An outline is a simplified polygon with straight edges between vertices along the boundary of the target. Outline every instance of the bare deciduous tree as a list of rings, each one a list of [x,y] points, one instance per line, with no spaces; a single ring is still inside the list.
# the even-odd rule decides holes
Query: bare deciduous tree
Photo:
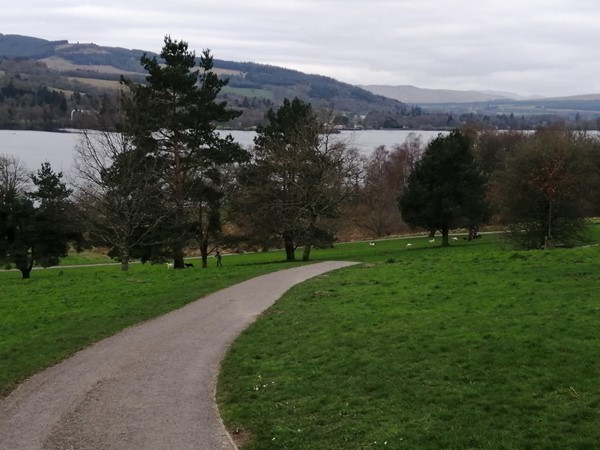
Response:
[[[161,180],[162,162],[142,148],[138,148],[123,134],[105,130],[84,132],[76,149],[76,178],[74,182],[76,189],[75,196],[81,222],[91,242],[111,248],[111,254],[121,262],[121,270],[127,271],[130,259],[135,256],[143,256],[147,247],[161,243],[157,232],[170,215],[169,209],[164,207],[165,195]]]
[[[24,162],[18,158],[12,155],[0,154],[0,195],[3,195],[9,192],[19,193],[23,193],[30,184],[31,180],[29,171]]]
[[[382,146],[376,148],[366,162],[365,177],[360,197],[354,204],[354,212],[351,216],[354,224],[373,236],[380,237],[404,231],[407,227],[403,221],[398,208],[398,199],[402,194],[409,175],[423,150],[423,145],[419,136],[412,133],[406,139],[404,143],[395,145],[391,151]]]
[[[562,129],[542,129],[525,137],[507,159],[504,169],[496,177],[499,204],[501,208],[501,218],[511,232],[508,236],[519,246],[529,248],[552,247],[553,241],[565,244],[573,244],[581,238],[584,227],[584,218],[590,209],[598,172],[592,153],[594,146],[594,139],[581,133]]]

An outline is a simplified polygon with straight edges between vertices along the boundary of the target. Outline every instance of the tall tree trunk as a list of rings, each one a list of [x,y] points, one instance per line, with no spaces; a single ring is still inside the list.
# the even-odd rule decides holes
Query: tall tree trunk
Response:
[[[29,251],[25,250],[25,254],[16,257],[15,262],[16,267],[20,271],[22,275],[22,279],[29,279],[33,266],[33,249],[32,251],[31,258],[28,258],[28,252]]]
[[[302,261],[309,261],[310,254],[316,231],[316,226],[317,216],[312,213],[310,222],[305,238],[305,243],[303,251]]]
[[[442,246],[446,247],[449,246],[449,229],[447,226],[443,226],[441,230],[442,234]]]
[[[201,261],[201,267],[203,268],[207,268],[208,266],[208,239],[202,236],[200,245]]]
[[[198,235],[199,245],[201,257],[201,268],[208,268],[208,255],[209,229],[210,221],[205,226],[204,219],[204,209],[201,201],[198,205]]]
[[[22,275],[22,279],[29,279],[31,271],[26,269],[27,268],[22,268],[18,270],[20,270]]]
[[[306,244],[303,250],[302,261],[308,261],[309,259],[312,246],[311,244]]]
[[[175,228],[179,234],[176,237],[176,241],[173,246],[173,257],[174,269],[184,269],[185,267],[184,263],[183,244],[182,240],[185,235],[183,228],[185,214],[184,213],[184,197],[183,174],[180,151],[180,143],[178,140],[173,147],[174,163],[174,174],[173,197],[175,204],[175,215],[174,219],[175,223]]]
[[[553,203],[551,200],[549,203],[548,209],[547,230],[547,235],[544,240],[544,249],[549,249],[552,245],[551,241],[552,237],[552,207]]]
[[[126,248],[121,250],[121,271],[126,272],[128,271],[130,257],[129,252],[130,251]]]
[[[174,269],[184,269],[185,267],[184,262],[184,258],[183,249],[179,248],[175,248],[173,252],[173,259]],[[179,247],[179,244],[177,244],[177,247]]]
[[[292,238],[288,236],[284,236],[284,246],[286,254],[286,261],[295,261],[295,250],[294,243]]]

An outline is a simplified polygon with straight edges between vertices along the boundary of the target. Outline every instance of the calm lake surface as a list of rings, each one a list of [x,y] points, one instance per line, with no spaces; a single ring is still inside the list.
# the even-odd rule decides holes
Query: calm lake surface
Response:
[[[76,132],[51,132],[0,130],[0,154],[7,154],[16,156],[26,163],[30,170],[37,170],[43,162],[48,161],[55,171],[61,171],[66,174],[70,172],[73,161],[74,150],[80,139],[80,134]],[[425,143],[436,137],[441,132],[435,131],[383,130],[363,130],[359,131],[344,131],[334,136],[359,149],[362,154],[369,155],[377,146],[384,145],[389,148],[396,144],[402,144],[410,133],[415,133]],[[230,135],[245,148],[252,147],[256,133],[252,131],[234,131],[222,132]]]

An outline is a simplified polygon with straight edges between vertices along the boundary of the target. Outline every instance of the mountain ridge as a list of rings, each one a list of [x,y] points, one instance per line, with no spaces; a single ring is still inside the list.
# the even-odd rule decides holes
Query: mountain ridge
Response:
[[[514,98],[506,95],[496,94],[473,90],[432,89],[408,85],[358,85],[362,88],[376,94],[386,96],[409,104],[448,103],[467,103]]]
[[[359,85],[360,87],[376,94],[390,97],[408,104],[417,104],[421,105],[451,103],[473,103],[494,101],[498,100],[529,101],[574,101],[578,100],[585,101],[589,100],[592,101],[600,100],[600,93],[594,93],[575,95],[544,97],[546,96],[527,96],[509,92],[493,91],[438,89],[423,88],[410,85]]]
[[[227,102],[229,106],[242,112],[237,120],[218,126],[240,129],[252,128],[264,123],[267,110],[279,106],[284,100],[296,97],[313,105],[316,111],[325,113],[335,126],[342,128],[434,129],[443,130],[466,124],[477,124],[499,128],[527,129],[567,120],[579,127],[600,127],[600,95],[594,94],[572,97],[557,97],[552,99],[520,100],[511,99],[515,94],[493,91],[461,91],[446,89],[433,90],[411,86],[402,87],[413,92],[413,97],[394,97],[393,86],[379,85],[354,86],[329,77],[260,63],[227,61],[213,58],[213,71],[220,77],[228,79],[228,83],[220,92],[219,99]],[[34,37],[0,34],[0,128],[17,129],[54,129],[92,126],[92,114],[106,109],[103,105],[122,87],[119,81],[122,76],[143,84],[147,75],[139,62],[142,55],[160,57],[155,53],[138,49],[102,46],[94,43],[72,43],[67,40],[50,41]],[[379,86],[375,93],[368,86]],[[73,111],[86,112],[73,115]]]
[[[334,100],[336,109],[351,109],[358,113],[366,113],[371,109],[401,110],[406,107],[402,103],[392,99],[374,94],[361,88],[320,75],[305,74],[298,71],[258,63],[227,61],[213,57],[214,72],[230,78],[229,87],[243,89],[264,89],[268,84],[270,93],[276,103],[285,97],[297,96],[305,100],[311,100],[315,106],[325,107]],[[140,63],[140,57],[145,54],[159,58],[154,52],[118,47],[107,47],[92,43],[72,43],[67,40],[49,41],[28,36],[0,34],[0,56],[12,58],[30,58],[44,63],[52,70],[66,74],[92,78],[97,77],[118,79],[118,75],[146,75]]]

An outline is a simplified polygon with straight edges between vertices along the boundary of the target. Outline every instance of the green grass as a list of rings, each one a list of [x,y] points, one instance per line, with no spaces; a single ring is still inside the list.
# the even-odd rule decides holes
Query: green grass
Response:
[[[230,428],[251,439],[244,448],[343,449],[383,448],[434,449],[595,449],[600,441],[600,359],[600,295],[596,292],[600,277],[600,247],[523,252],[505,249],[494,236],[472,242],[454,241],[452,248],[442,248],[423,239],[412,239],[413,248],[405,248],[406,240],[336,245],[334,249],[313,249],[313,260],[342,259],[366,262],[359,266],[329,273],[292,289],[235,343],[223,365],[217,393],[222,415]],[[21,280],[19,272],[0,272],[0,395],[6,395],[21,379],[108,335],[181,306],[207,293],[263,273],[289,267],[278,252],[249,255],[225,257],[223,270],[217,270],[212,259],[209,270],[168,270],[162,265],[132,265],[129,273],[121,273],[118,266],[35,270],[30,280]],[[80,255],[80,261],[98,261],[97,255]],[[600,226],[595,227],[595,240],[600,241]]]
[[[101,264],[118,264],[117,261],[103,253],[93,250],[86,250],[78,253],[73,250],[69,252],[68,257],[60,258],[59,265],[62,266]],[[3,269],[14,269],[16,264],[10,263],[2,266]],[[40,266],[36,264],[35,267],[39,268]]]
[[[207,270],[199,270],[199,261],[194,261],[197,269],[167,270],[164,265],[132,264],[128,273],[121,272],[119,266],[108,266],[34,270],[29,280],[22,280],[19,271],[0,272],[0,397],[5,395],[27,376],[62,359],[76,351],[132,325],[180,307],[211,292],[264,273],[289,267],[287,263],[276,263],[284,258],[281,252],[223,257],[224,267],[217,270],[213,257]],[[91,261],[97,261],[97,256],[90,255]],[[79,258],[76,263],[85,262],[85,258]]]
[[[426,240],[413,241],[413,248],[405,249],[403,241],[378,242],[375,247],[355,244],[316,252],[317,259],[338,258],[347,250],[346,259],[360,259],[370,263],[327,274],[292,289],[236,341],[223,364],[218,386],[218,401],[223,419],[232,433],[249,439],[243,449],[359,449],[376,448],[405,449],[597,449],[600,441],[600,293],[600,247],[522,252],[503,250],[491,235],[480,240],[470,243],[458,240],[452,248],[431,248]]]
[[[62,266],[75,265],[98,264],[105,264],[116,263],[116,261],[105,254],[94,251],[83,251],[78,253],[74,252],[69,253],[67,257],[61,259],[60,264]]]

